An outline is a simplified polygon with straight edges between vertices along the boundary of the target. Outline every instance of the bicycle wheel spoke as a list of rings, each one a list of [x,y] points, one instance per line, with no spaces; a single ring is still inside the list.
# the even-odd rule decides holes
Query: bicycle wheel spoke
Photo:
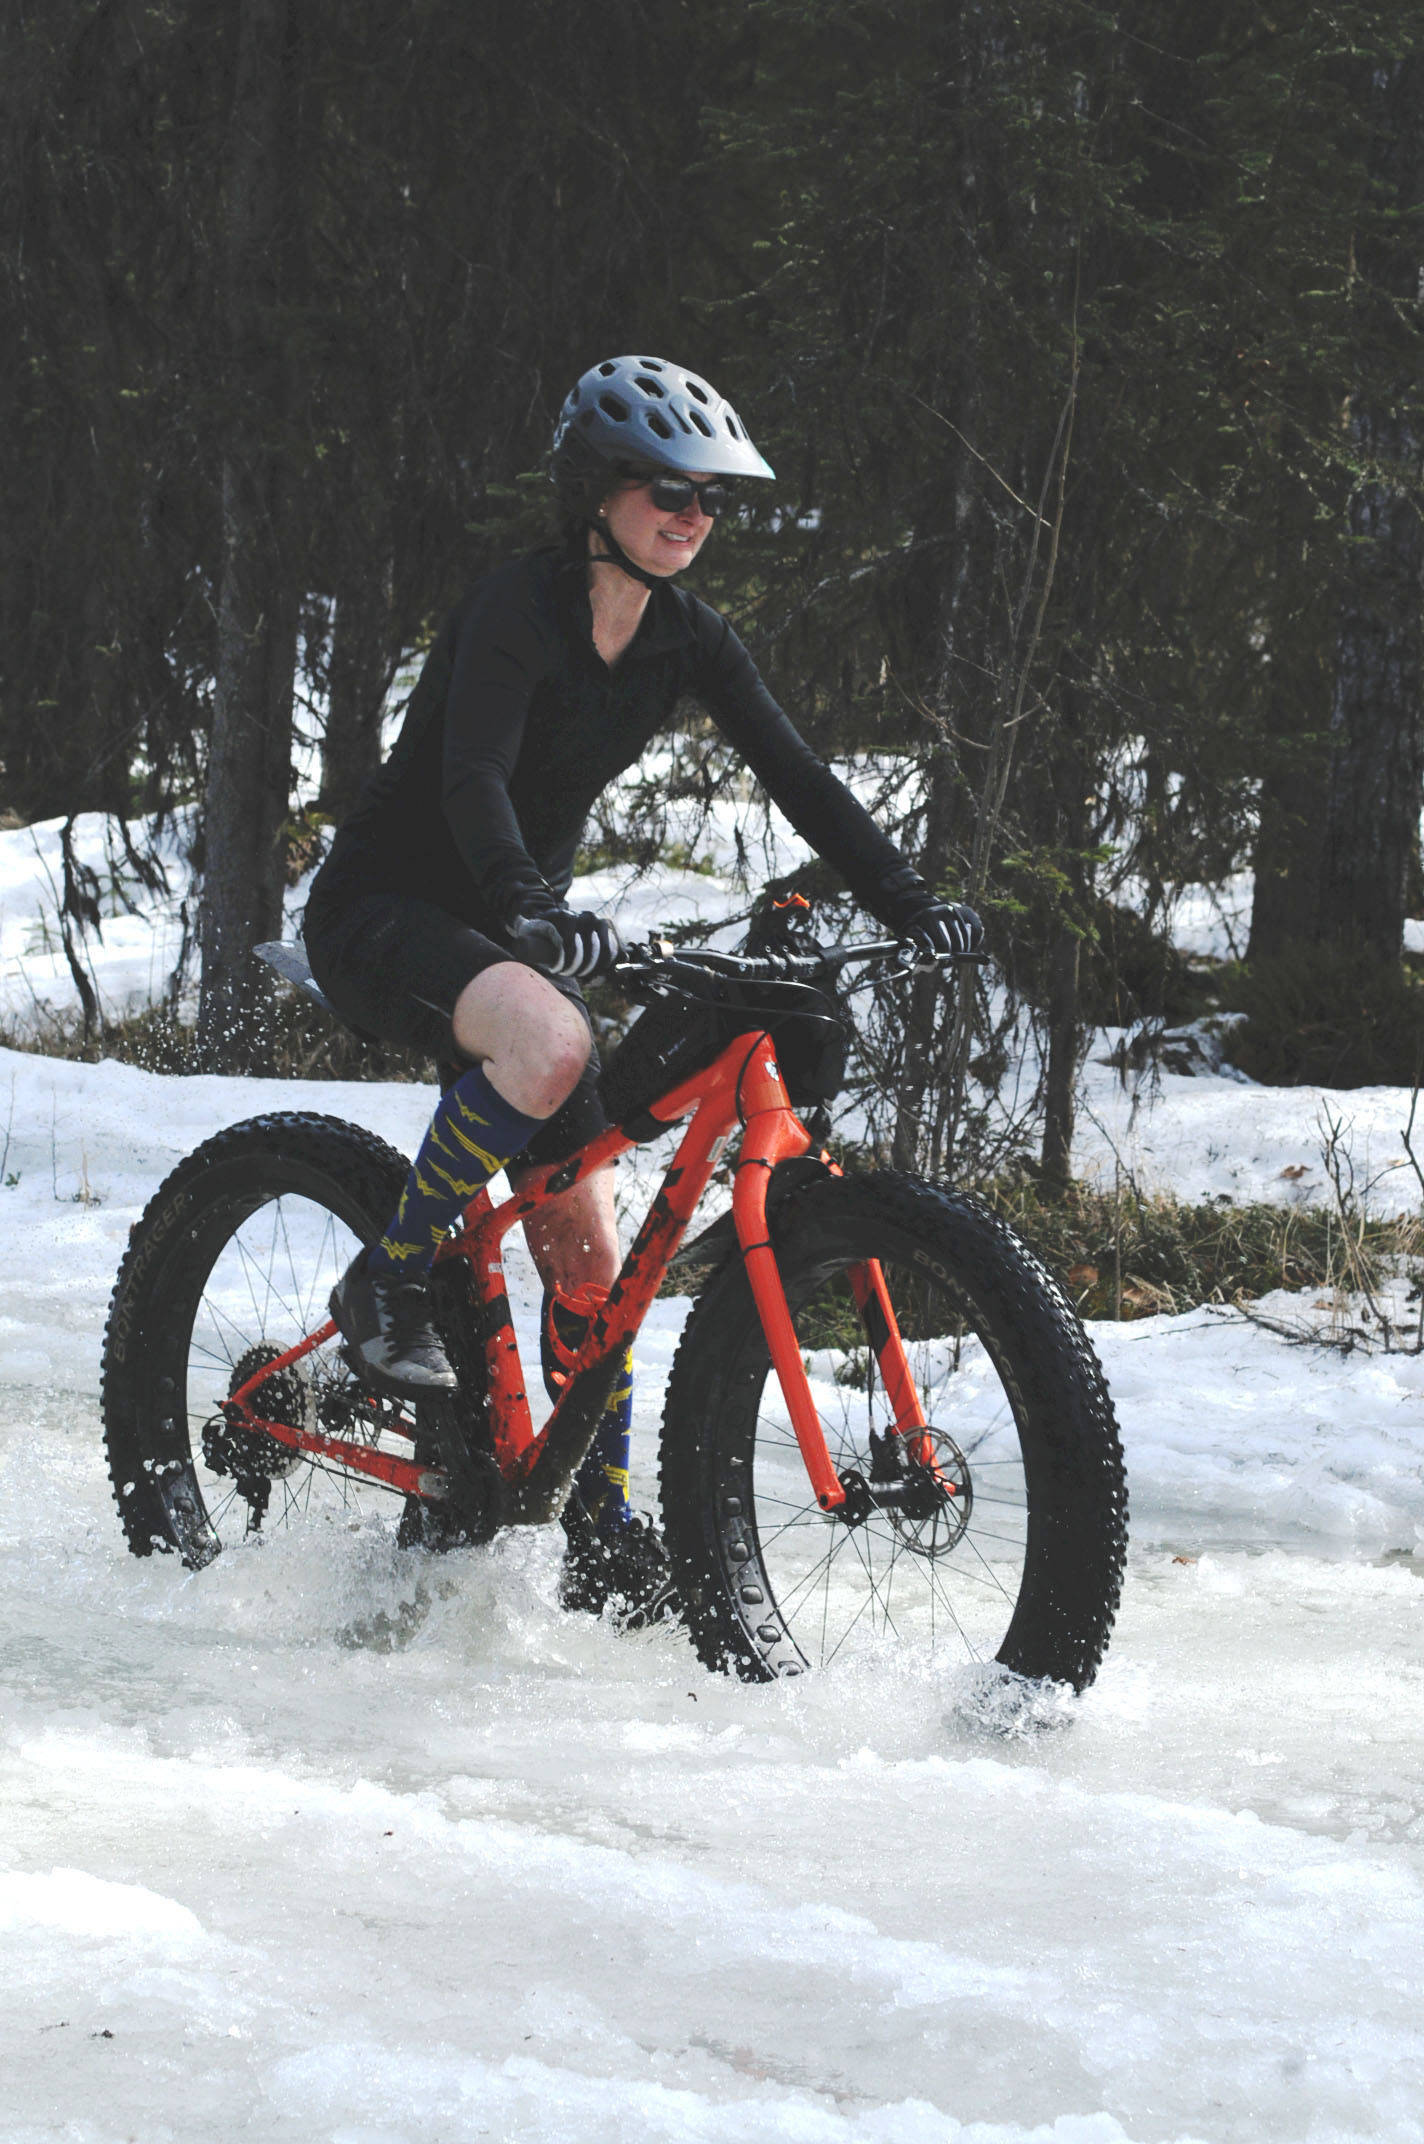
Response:
[[[992,1583],[996,1584],[1006,1600],[1012,1605],[1012,1597],[983,1555],[977,1544],[967,1533],[966,1541]]]
[[[995,1541],[1017,1550],[1023,1550],[1023,1536],[1001,1534],[979,1527],[972,1523],[966,1530],[966,1538],[973,1538],[979,1541]]]
[[[247,1285],[254,1315],[256,1333],[265,1337],[270,1331],[272,1306],[275,1301],[282,1313],[285,1322],[295,1326],[299,1324],[298,1308],[276,1286],[274,1267],[278,1222],[275,1216],[271,1224],[271,1243],[265,1254],[240,1236],[234,1239],[234,1247],[241,1261],[243,1277]],[[274,1210],[283,1202],[274,1201]]]
[[[828,1573],[831,1565],[848,1537],[839,1529],[824,1554],[792,1584],[791,1591],[784,1597],[778,1594],[778,1605],[784,1613],[787,1608],[796,1605],[800,1596],[811,1587],[823,1572]]]
[[[930,1576],[930,1595],[932,1604],[941,1605],[970,1658],[977,1660],[980,1656],[978,1649],[966,1632],[952,1600],[939,1574],[932,1569]]]
[[[862,1530],[856,1530],[851,1536],[853,1546],[866,1574],[868,1589],[863,1608],[870,1606],[872,1602],[878,1603],[887,1626],[899,1636],[890,1613],[888,1590],[882,1594],[875,1578],[869,1540],[862,1538]],[[892,1579],[895,1559],[892,1551],[890,1559],[889,1571]],[[856,1621],[863,1610],[857,1612]]]
[[[804,1506],[794,1517],[783,1521],[769,1532],[759,1531],[760,1544],[763,1551],[774,1545],[777,1539],[793,1527],[803,1527],[814,1522],[821,1525],[825,1524],[824,1516],[815,1505]]]

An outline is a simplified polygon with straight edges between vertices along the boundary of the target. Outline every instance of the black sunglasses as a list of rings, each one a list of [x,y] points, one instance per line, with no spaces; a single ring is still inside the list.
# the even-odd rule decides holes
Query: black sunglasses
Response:
[[[720,482],[706,481],[700,483],[669,476],[649,479],[649,491],[652,502],[659,511],[672,513],[685,512],[696,498],[703,514],[712,519],[718,518],[731,505],[733,495],[729,488]]]

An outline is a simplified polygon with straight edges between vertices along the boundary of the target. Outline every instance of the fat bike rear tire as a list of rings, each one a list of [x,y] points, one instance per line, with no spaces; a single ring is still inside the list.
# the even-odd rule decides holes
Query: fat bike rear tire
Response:
[[[123,1529],[132,1553],[176,1552],[189,1567],[202,1567],[236,1538],[294,1524],[356,1524],[371,1508],[398,1511],[389,1491],[260,1434],[225,1431],[218,1405],[262,1362],[289,1348],[327,1319],[327,1293],[361,1245],[374,1240],[396,1206],[409,1168],[404,1156],[363,1128],[318,1114],[282,1112],[225,1129],[186,1158],[165,1181],[136,1225],[113,1292],[104,1340],[102,1406],[106,1455]],[[390,1434],[398,1411],[363,1390],[330,1343],[272,1379],[290,1419],[373,1443]]]
[[[1118,1602],[1126,1549],[1127,1490],[1113,1407],[1096,1357],[1072,1305],[1030,1249],[979,1201],[889,1172],[861,1178],[824,1178],[787,1203],[771,1222],[781,1273],[833,1463],[843,1480],[857,1475],[862,1515],[856,1523],[819,1511],[798,1452],[743,1266],[735,1259],[722,1266],[691,1311],[670,1377],[660,1451],[664,1534],[694,1644],[706,1665],[762,1681],[848,1660],[922,1652],[1084,1689],[1104,1656]],[[907,1506],[872,1502],[900,1444],[884,1438],[893,1416],[846,1272],[871,1258],[880,1261],[930,1428],[936,1464]]]

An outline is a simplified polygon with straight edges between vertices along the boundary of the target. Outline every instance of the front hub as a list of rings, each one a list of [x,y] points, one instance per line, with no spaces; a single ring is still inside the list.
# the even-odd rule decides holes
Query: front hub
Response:
[[[973,1504],[972,1480],[967,1459],[949,1433],[930,1426],[904,1433],[870,1434],[871,1463],[868,1477],[854,1468],[839,1476],[846,1498],[833,1517],[851,1529],[860,1526],[876,1512],[884,1514],[903,1546],[916,1555],[932,1558],[953,1552],[966,1532]]]

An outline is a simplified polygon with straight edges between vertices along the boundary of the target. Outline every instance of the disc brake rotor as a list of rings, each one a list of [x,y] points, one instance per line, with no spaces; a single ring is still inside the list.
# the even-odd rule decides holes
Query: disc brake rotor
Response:
[[[968,1460],[953,1438],[946,1432],[928,1425],[922,1432],[909,1432],[904,1443],[928,1441],[928,1454],[922,1446],[910,1463],[910,1476],[923,1491],[886,1513],[904,1548],[914,1554],[932,1559],[954,1551],[967,1530],[973,1505],[973,1487]]]

